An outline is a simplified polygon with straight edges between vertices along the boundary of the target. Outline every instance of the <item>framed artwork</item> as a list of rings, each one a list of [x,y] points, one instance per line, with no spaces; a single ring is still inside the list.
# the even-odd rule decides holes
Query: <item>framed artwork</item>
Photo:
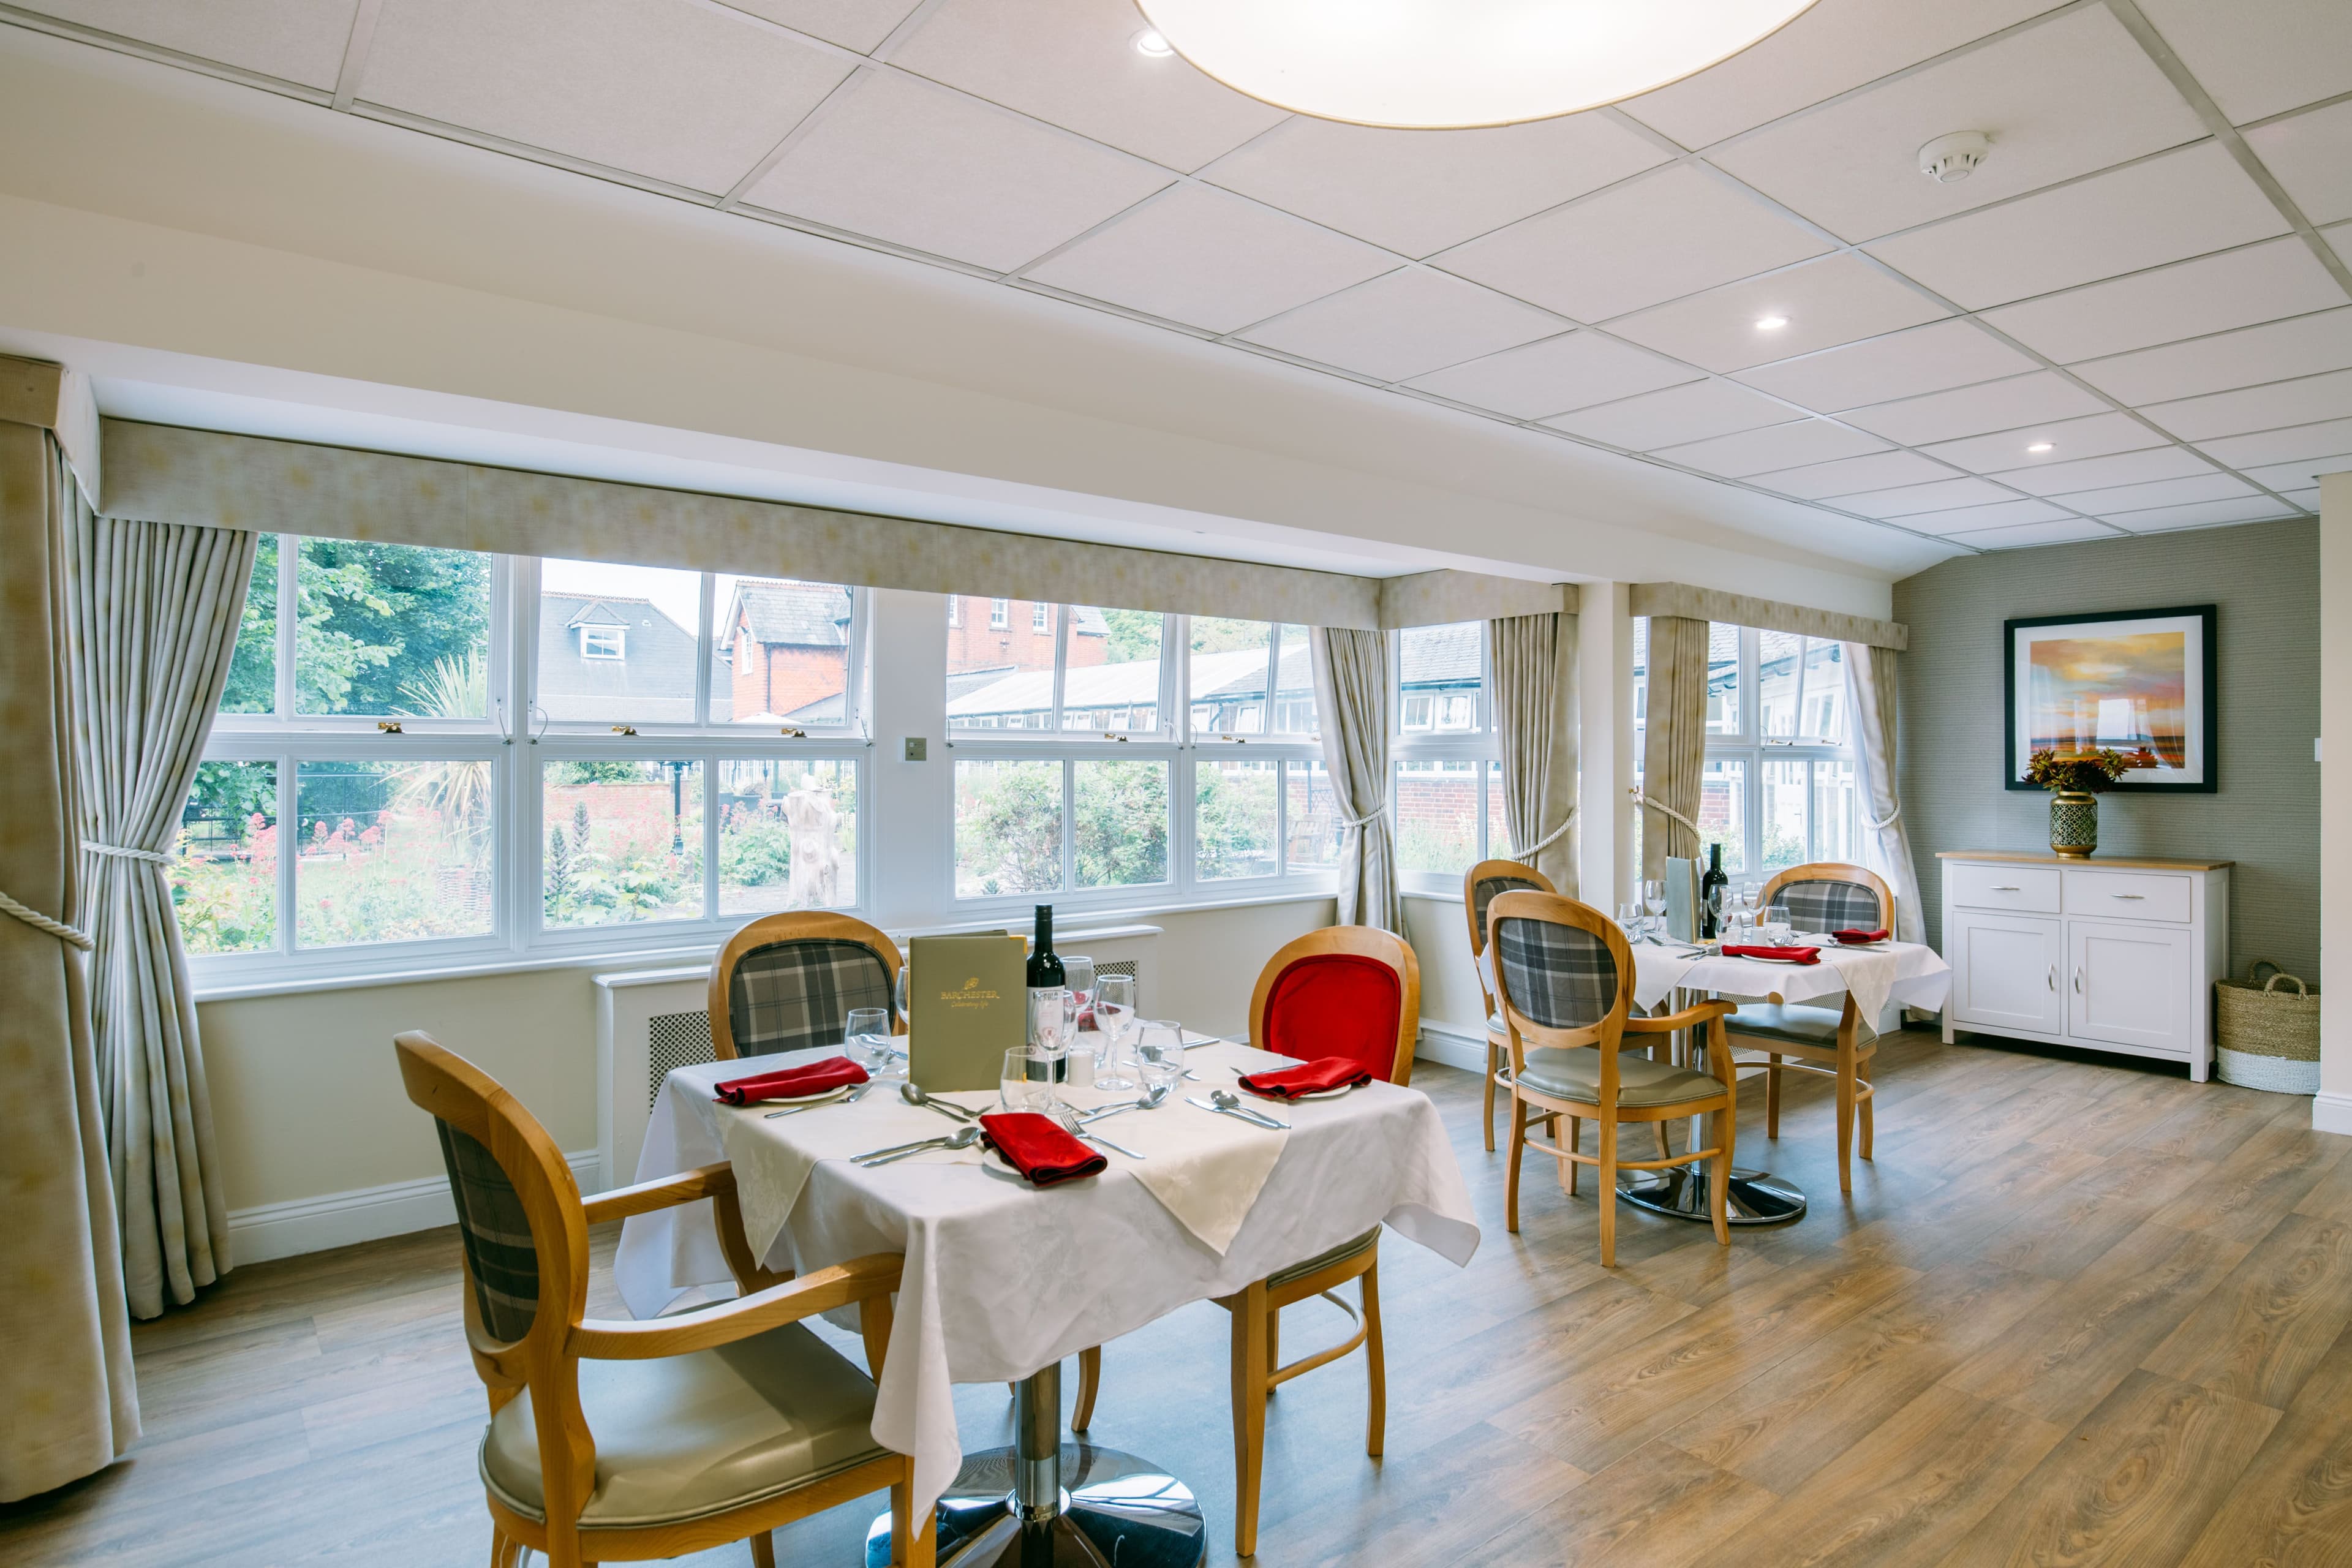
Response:
[[[2049,748],[2063,757],[2111,748],[2136,761],[2114,789],[2131,793],[2211,793],[2217,790],[2216,605],[2207,605],[2014,619],[2005,622],[2005,787],[2031,791],[2023,773],[2032,752]]]

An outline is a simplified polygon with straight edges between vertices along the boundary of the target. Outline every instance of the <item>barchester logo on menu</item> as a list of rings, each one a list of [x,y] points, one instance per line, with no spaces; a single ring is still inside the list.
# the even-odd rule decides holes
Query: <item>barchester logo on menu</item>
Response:
[[[959,1008],[978,1007],[1000,999],[1001,994],[993,989],[982,989],[980,978],[976,975],[968,977],[961,988],[940,993],[940,1000]]]

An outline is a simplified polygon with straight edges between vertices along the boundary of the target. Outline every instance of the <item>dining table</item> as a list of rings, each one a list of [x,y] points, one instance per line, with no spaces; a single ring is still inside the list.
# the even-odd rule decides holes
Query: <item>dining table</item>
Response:
[[[1850,995],[1863,1020],[1874,1026],[1890,1005],[1937,1011],[1948,998],[1951,967],[1932,947],[1892,940],[1848,945],[1822,933],[1793,936],[1783,947],[1790,950],[1812,949],[1816,962],[1723,954],[1718,944],[1637,940],[1631,946],[1635,966],[1633,1003],[1646,1010],[1702,996],[1777,1004],[1836,1003]],[[1618,1189],[1620,1200],[1657,1215],[1711,1225],[1711,1172],[1701,1164],[1630,1173]],[[1807,1208],[1807,1196],[1794,1183],[1759,1168],[1733,1168],[1726,1186],[1726,1217],[1732,1226],[1774,1225],[1800,1219]],[[1697,1041],[1684,1042],[1685,1065],[1696,1065]],[[1736,1014],[1726,1025],[1737,1031]]]
[[[982,1146],[930,1149],[869,1169],[851,1156],[955,1131],[951,1111],[911,1103],[894,1079],[812,1108],[719,1102],[715,1084],[839,1053],[824,1049],[689,1066],[670,1071],[656,1098],[635,1178],[641,1183],[724,1160],[733,1167],[746,1243],[768,1269],[803,1273],[868,1253],[903,1254],[903,1273],[875,1397],[874,1440],[913,1458],[914,1506],[934,1510],[940,1564],[1119,1563],[1129,1568],[1191,1568],[1205,1559],[1206,1532],[1192,1490],[1161,1466],[1132,1454],[1063,1438],[1059,1376],[1063,1359],[1136,1331],[1194,1301],[1223,1297],[1381,1226],[1462,1267],[1481,1239],[1467,1188],[1437,1109],[1418,1089],[1376,1081],[1334,1096],[1284,1103],[1239,1095],[1243,1107],[1279,1128],[1210,1108],[1245,1075],[1295,1061],[1188,1030],[1182,1081],[1164,1101],[1088,1122],[1108,1163],[1097,1175],[1034,1187]],[[709,1201],[627,1218],[614,1263],[616,1284],[630,1312],[642,1319],[734,1288]],[[954,1384],[1014,1384],[1014,1444],[966,1456],[958,1438]],[[1134,1092],[1066,1085],[1060,1096],[1077,1113],[1139,1098]],[[996,1090],[932,1094],[971,1113],[996,1110]],[[887,1515],[867,1537],[867,1563],[887,1563]],[[1150,1401],[1149,1389],[1109,1390],[1104,1397]],[[855,1307],[834,1325],[856,1329]]]

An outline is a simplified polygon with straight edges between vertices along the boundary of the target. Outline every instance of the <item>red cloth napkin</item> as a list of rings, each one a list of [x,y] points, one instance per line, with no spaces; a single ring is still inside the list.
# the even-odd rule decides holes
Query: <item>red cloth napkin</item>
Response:
[[[1726,945],[1720,951],[1725,956],[1746,957],[1805,965],[1816,964],[1819,961],[1819,950],[1813,947],[1801,946],[1781,948],[1738,945]]]
[[[866,1082],[868,1076],[865,1069],[845,1057],[835,1056],[801,1066],[724,1081],[713,1085],[716,1101],[740,1106],[770,1100],[799,1098]]]
[[[980,1118],[984,1144],[993,1149],[1034,1185],[1045,1187],[1094,1174],[1107,1168],[1107,1157],[1085,1144],[1051,1118],[1037,1112],[986,1113]]]
[[[1370,1082],[1372,1075],[1360,1062],[1349,1058],[1334,1056],[1318,1058],[1295,1068],[1241,1077],[1240,1087],[1264,1098],[1291,1100],[1318,1092]]]
[[[1887,930],[1880,929],[1872,931],[1843,930],[1831,933],[1840,943],[1857,944],[1875,942],[1887,940],[1891,933]]]

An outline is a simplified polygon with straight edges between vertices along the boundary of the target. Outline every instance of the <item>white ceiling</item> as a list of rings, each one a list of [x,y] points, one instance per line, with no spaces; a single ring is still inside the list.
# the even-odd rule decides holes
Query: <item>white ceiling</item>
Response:
[[[2295,515],[2316,509],[2314,473],[2352,466],[2352,8],[2345,0],[1826,0],[1742,57],[1624,105],[1537,124],[1464,132],[1378,132],[1290,116],[1130,47],[1142,18],[1123,0],[0,0],[0,18],[706,205],[929,262],[1507,423],[1970,549],[2006,548]],[[1916,172],[1919,143],[1963,129],[1988,133],[1991,155],[1972,179],[1943,186]]]

